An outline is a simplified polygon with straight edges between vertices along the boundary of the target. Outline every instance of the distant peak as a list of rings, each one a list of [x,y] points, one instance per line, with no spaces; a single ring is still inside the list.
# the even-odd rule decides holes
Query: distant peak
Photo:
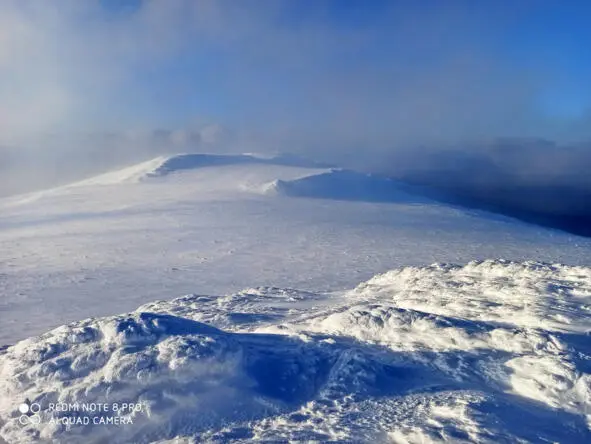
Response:
[[[113,171],[76,183],[76,185],[85,185],[110,184],[130,182],[139,182],[147,178],[165,176],[180,171],[190,170],[207,167],[252,164],[259,164],[313,168],[327,168],[328,165],[319,163],[290,154],[283,154],[268,156],[261,154],[223,154],[201,153],[183,153],[167,156],[162,156],[121,169]]]

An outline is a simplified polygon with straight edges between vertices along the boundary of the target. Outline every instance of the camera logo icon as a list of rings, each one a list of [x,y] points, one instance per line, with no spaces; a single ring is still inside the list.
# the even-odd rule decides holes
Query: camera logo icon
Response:
[[[41,418],[39,414],[41,407],[39,403],[30,403],[26,402],[19,405],[18,408],[20,415],[18,420],[21,425],[34,424],[38,424],[41,422]]]

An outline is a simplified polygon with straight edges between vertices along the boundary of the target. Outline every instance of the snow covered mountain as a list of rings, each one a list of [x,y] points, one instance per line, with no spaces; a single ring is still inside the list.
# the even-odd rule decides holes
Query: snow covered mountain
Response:
[[[483,212],[465,210],[431,201],[388,179],[303,161],[293,157],[191,155],[160,158],[63,187],[0,200],[0,344],[14,344],[0,351],[0,437],[10,443],[49,442],[233,442],[306,440],[346,442],[589,442],[591,438],[591,267],[591,241]],[[73,408],[76,403],[111,406],[111,411],[85,412]],[[117,421],[122,424],[93,424],[95,419]],[[112,412],[113,404],[135,407]],[[426,266],[436,262],[468,264]]]
[[[591,438],[591,319],[591,268],[497,261],[486,261],[460,266],[437,266],[399,269],[376,277],[350,291],[327,294],[264,287],[250,289],[226,297],[190,296],[148,304],[129,314],[83,320],[17,343],[0,356],[0,434],[9,443],[50,442],[103,442],[107,443],[184,442],[417,442],[588,442]],[[14,408],[26,400],[40,405],[36,420],[20,422],[20,413]],[[117,411],[85,412],[79,405],[135,406]]]

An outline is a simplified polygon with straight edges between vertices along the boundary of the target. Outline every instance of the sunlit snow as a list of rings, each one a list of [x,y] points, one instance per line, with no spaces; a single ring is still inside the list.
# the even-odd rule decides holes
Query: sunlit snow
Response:
[[[0,437],[10,443],[51,442],[93,443],[302,441],[427,443],[437,442],[590,442],[591,434],[591,241],[486,213],[448,206],[425,198],[394,181],[288,157],[184,155],[153,160],[64,187],[0,200],[0,344],[8,344],[0,350]],[[66,424],[55,420],[75,417],[80,413],[52,411],[49,405],[78,403],[141,404],[141,411],[93,414],[131,422],[124,425]],[[21,404],[41,406],[38,423],[22,417]]]
[[[5,422],[0,433],[10,443],[26,443],[37,439],[55,442],[147,442],[184,437],[196,442],[232,442],[307,440],[346,442],[549,442],[588,442],[591,437],[591,342],[587,333],[591,330],[591,268],[487,261],[462,267],[438,266],[397,270],[375,278],[349,291],[326,294],[274,288],[255,288],[225,297],[190,295],[175,300],[150,303],[129,314],[79,321],[16,344],[0,355],[0,416]],[[52,403],[141,403],[141,411],[124,413],[133,423],[117,427],[55,424],[55,418],[76,417],[84,413],[49,411]],[[25,400],[41,404],[41,424],[20,425],[15,407]],[[452,302],[450,295],[452,288],[458,289]]]

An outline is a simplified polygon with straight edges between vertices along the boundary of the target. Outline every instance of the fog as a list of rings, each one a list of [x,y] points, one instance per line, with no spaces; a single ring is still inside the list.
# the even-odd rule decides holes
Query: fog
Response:
[[[59,184],[164,153],[184,151],[241,152],[295,152],[350,167],[391,175],[457,197],[480,200],[504,193],[512,194],[512,209],[536,207],[527,211],[586,212],[581,199],[589,190],[591,104],[585,104],[577,111],[562,112],[547,101],[568,82],[569,72],[553,54],[519,40],[523,25],[539,14],[553,14],[550,6],[536,2],[495,2],[477,7],[471,2],[376,2],[344,1],[295,2],[279,0],[241,1],[189,0],[65,1],[55,2],[7,0],[0,3],[0,196]],[[564,13],[576,18],[580,11],[566,5]],[[552,38],[553,26],[550,22],[545,32]],[[550,190],[564,190],[554,199]]]
[[[434,198],[455,204],[494,211],[530,222],[564,230],[583,236],[591,236],[591,163],[591,143],[561,144],[541,139],[506,138],[441,147],[420,147],[411,151],[399,150],[393,152],[391,158],[380,166],[372,165],[371,171],[379,172],[419,186],[420,191]]]

